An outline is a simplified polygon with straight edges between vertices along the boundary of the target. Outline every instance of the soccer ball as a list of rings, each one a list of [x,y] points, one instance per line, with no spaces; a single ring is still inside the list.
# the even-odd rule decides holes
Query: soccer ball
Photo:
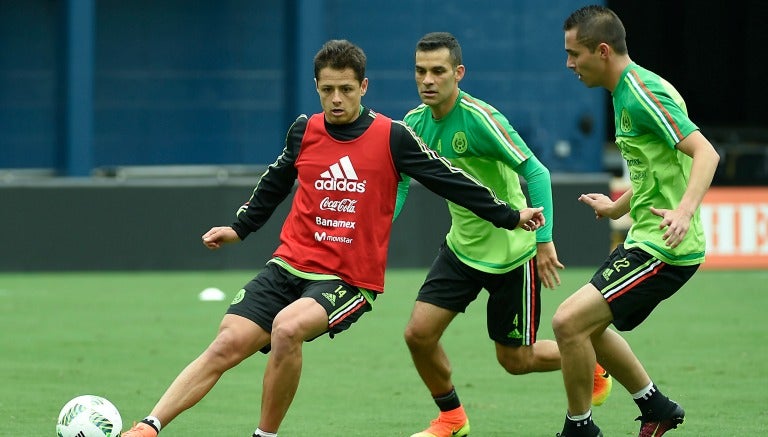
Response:
[[[119,412],[113,404],[103,397],[92,395],[83,395],[75,398],[66,403],[59,414],[56,428],[58,437],[119,437],[122,429],[122,420]]]

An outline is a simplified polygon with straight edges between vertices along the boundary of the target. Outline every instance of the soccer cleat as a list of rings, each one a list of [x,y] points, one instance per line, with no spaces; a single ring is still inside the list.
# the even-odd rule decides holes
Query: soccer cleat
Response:
[[[598,363],[595,366],[593,390],[592,395],[592,406],[599,406],[603,404],[610,394],[612,387],[612,378],[608,372]]]
[[[638,437],[661,437],[667,430],[678,428],[676,427],[684,422],[685,413],[682,407],[678,404],[670,400],[674,406],[669,414],[662,418],[647,417],[639,416],[636,420],[641,420],[641,425]]]
[[[603,437],[603,434],[599,427],[592,421],[591,417],[585,420],[573,421],[566,416],[562,431],[556,434],[556,437]]]
[[[465,418],[464,423],[454,423],[442,420],[442,415],[436,419],[431,421],[429,428],[416,434],[411,435],[411,437],[464,437],[469,436],[470,428],[469,421]]]
[[[568,434],[562,433],[558,433],[557,432],[556,437],[570,437],[570,435]],[[603,434],[599,429],[596,435],[593,436],[596,437],[603,437]]]
[[[557,432],[556,437],[570,437],[570,435],[565,433],[558,433]],[[603,437],[603,433],[599,430],[598,430],[594,437]]]
[[[120,437],[156,437],[158,434],[156,430],[151,426],[143,422],[139,422],[130,429],[122,433]]]

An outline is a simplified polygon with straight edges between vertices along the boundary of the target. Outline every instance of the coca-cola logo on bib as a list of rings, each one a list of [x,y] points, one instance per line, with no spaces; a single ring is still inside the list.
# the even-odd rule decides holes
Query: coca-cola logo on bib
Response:
[[[320,209],[326,211],[330,211],[350,213],[356,213],[355,208],[357,201],[356,199],[350,199],[346,198],[337,200],[332,200],[328,197],[325,197],[320,204]]]

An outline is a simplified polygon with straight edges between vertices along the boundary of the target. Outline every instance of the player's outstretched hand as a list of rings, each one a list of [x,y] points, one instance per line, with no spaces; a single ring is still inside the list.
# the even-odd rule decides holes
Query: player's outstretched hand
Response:
[[[594,210],[596,219],[604,217],[612,218],[612,210],[614,206],[614,201],[609,197],[603,194],[597,193],[590,193],[588,194],[583,194],[577,199],[581,202],[589,206]]]
[[[238,241],[240,241],[240,239],[236,232],[229,226],[221,226],[212,228],[202,236],[203,244],[210,249],[213,250],[220,248],[222,244]]]
[[[536,208],[525,208],[520,210],[520,219],[518,227],[523,229],[527,231],[534,231],[545,224],[545,219],[543,213],[543,207]]]

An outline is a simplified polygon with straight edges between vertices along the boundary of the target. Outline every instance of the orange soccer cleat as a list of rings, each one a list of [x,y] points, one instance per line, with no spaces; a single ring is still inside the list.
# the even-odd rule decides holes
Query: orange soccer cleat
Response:
[[[592,405],[599,406],[605,402],[611,392],[612,386],[612,378],[608,372],[597,362],[595,369],[594,376],[594,381],[592,397]]]
[[[469,435],[470,427],[468,419],[462,406],[449,412],[441,412],[437,419],[432,420],[429,427],[425,430],[412,435],[411,437],[465,437]]]
[[[134,425],[131,429],[122,433],[120,437],[157,437],[158,433],[153,427],[143,422],[138,422],[140,423]]]

